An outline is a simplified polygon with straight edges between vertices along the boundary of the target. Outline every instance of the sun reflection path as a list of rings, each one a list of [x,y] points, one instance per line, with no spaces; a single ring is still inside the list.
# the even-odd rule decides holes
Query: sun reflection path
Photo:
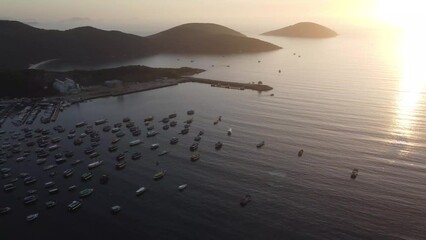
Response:
[[[409,153],[410,146],[409,142],[413,140],[417,137],[415,133],[415,128],[419,121],[418,117],[419,105],[423,97],[423,93],[426,82],[426,65],[424,59],[426,56],[426,48],[425,44],[426,40],[426,34],[417,29],[407,28],[404,32],[402,44],[401,65],[400,63],[402,73],[400,77],[399,94],[396,105],[396,113],[394,121],[394,125],[393,134],[395,138],[394,142],[403,146],[400,150],[400,154],[403,155]]]

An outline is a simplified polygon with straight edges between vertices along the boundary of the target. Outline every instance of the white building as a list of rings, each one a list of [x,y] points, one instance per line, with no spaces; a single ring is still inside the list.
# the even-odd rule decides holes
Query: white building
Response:
[[[109,81],[105,81],[105,84],[106,86],[111,88],[120,87],[122,86],[122,81],[120,80],[107,80]]]
[[[65,81],[62,81],[58,79],[55,79],[55,81],[53,84],[53,88],[57,90],[60,94],[73,94],[78,93],[80,92],[80,88],[79,84],[75,83],[75,81],[71,79],[67,78],[65,78]]]

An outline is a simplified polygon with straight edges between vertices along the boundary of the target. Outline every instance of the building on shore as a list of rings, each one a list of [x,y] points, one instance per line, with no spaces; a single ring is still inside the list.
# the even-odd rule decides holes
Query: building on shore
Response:
[[[80,92],[80,86],[73,80],[69,78],[65,78],[64,82],[56,78],[53,84],[53,88],[59,92],[61,94],[65,94],[63,95],[70,94],[75,94]]]
[[[121,87],[123,84],[121,80],[107,80],[109,81],[105,81],[105,85],[108,87],[113,88]]]

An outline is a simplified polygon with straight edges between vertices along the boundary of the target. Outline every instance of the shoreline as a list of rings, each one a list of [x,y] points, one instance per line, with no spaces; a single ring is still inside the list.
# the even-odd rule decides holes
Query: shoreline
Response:
[[[192,83],[209,84],[213,87],[225,88],[230,89],[239,90],[243,90],[247,89],[261,92],[264,91],[269,91],[273,89],[273,88],[267,85],[262,84],[244,83],[232,82],[208,79],[197,78],[193,77],[183,77],[178,79],[168,79],[156,80],[140,83],[136,83],[116,88],[110,88],[103,86],[93,86],[85,88],[83,91],[77,94],[62,96],[61,97],[68,101],[72,103],[77,103],[99,98],[120,96],[134,93],[158,89],[177,85],[183,83]],[[56,96],[51,98],[56,98],[60,96]]]

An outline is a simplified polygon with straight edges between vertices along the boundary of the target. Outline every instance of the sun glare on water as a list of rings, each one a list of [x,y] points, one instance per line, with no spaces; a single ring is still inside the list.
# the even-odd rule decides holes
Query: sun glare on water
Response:
[[[426,68],[424,63],[424,59],[426,55],[426,32],[422,26],[426,21],[426,14],[423,14],[424,6],[426,2],[415,0],[377,0],[376,18],[382,23],[399,29],[401,34],[402,41],[401,52],[398,58],[400,71],[399,82],[399,94],[396,100],[396,112],[394,122],[393,134],[396,138],[396,142],[405,146],[410,140],[416,138],[416,127],[421,121],[418,116],[420,103],[423,100],[424,90],[426,83]],[[404,152],[410,152],[406,147],[400,150]]]

